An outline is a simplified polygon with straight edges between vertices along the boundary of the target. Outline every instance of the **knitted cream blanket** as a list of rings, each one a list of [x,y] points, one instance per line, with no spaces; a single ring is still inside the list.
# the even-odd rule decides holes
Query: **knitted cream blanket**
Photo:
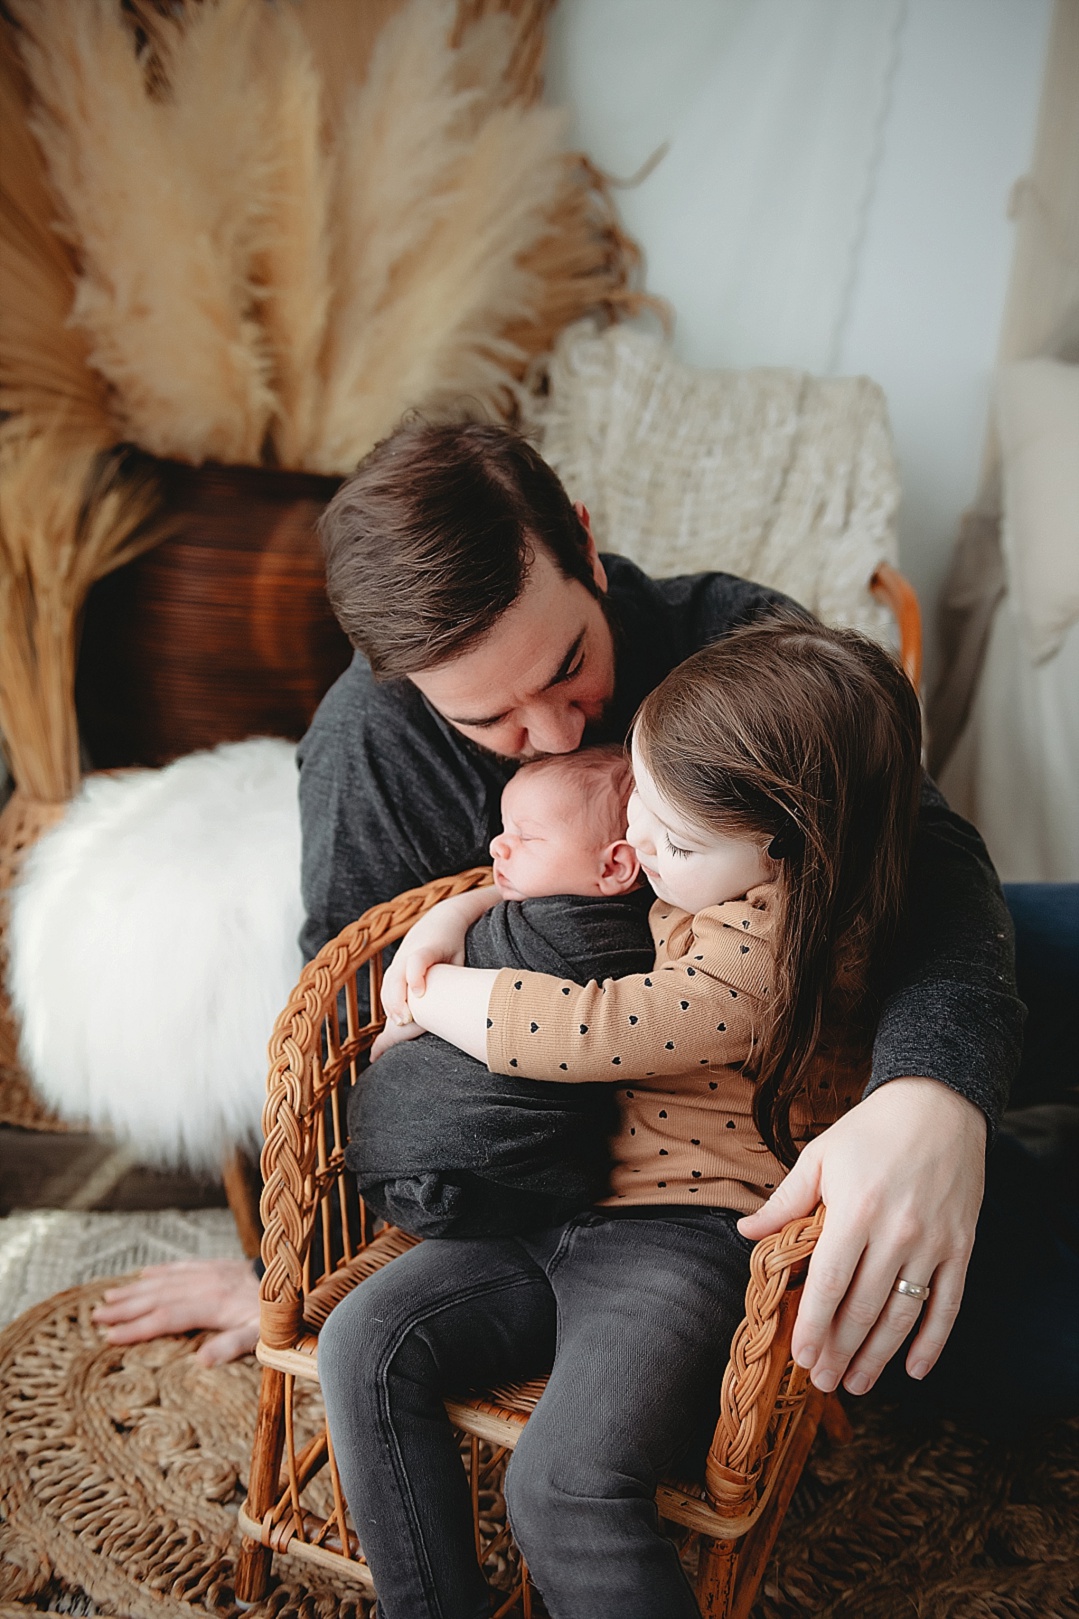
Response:
[[[628,556],[656,577],[718,568],[780,588],[833,624],[853,625],[890,644],[892,620],[871,598],[866,585],[879,561],[896,562],[897,472],[882,391],[866,378],[816,378],[795,370],[705,371],[681,364],[662,341],[619,324],[601,333],[585,322],[565,331],[546,369],[546,395],[533,394],[526,408],[527,424],[574,499],[585,502],[599,547]]]

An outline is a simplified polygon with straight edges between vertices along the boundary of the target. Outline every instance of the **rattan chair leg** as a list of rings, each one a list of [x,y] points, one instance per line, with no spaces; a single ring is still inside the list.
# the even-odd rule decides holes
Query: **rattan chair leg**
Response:
[[[734,1574],[734,1590],[730,1608],[730,1619],[748,1619],[759,1589],[771,1553],[815,1438],[826,1398],[810,1384],[790,1439],[782,1470],[762,1514],[739,1543]]]
[[[261,1172],[258,1165],[241,1152],[236,1152],[222,1167],[222,1182],[244,1254],[250,1260],[260,1254],[262,1235],[262,1226],[259,1209],[262,1186]]]
[[[826,1396],[821,1416],[821,1425],[830,1443],[838,1445],[848,1444],[852,1441],[854,1431],[846,1410],[836,1392]]]
[[[263,1368],[258,1413],[247,1499],[243,1508],[251,1519],[261,1523],[275,1504],[280,1485],[280,1468],[285,1432],[284,1415],[285,1377],[271,1368]],[[269,1590],[272,1556],[271,1548],[251,1538],[243,1537],[237,1571],[235,1593],[238,1604],[250,1605],[263,1599]]]
[[[701,1539],[695,1594],[704,1619],[729,1619],[734,1595],[738,1553],[741,1541]]]

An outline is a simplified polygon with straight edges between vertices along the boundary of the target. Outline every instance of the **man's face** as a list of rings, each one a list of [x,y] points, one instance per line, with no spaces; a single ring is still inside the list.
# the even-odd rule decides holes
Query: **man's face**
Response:
[[[604,854],[589,831],[587,814],[573,813],[580,807],[566,802],[566,788],[547,772],[525,771],[510,780],[502,795],[503,830],[490,843],[494,882],[504,900],[518,900],[561,894],[592,895],[600,893]]]
[[[615,690],[614,642],[602,605],[579,581],[566,579],[545,550],[538,548],[521,594],[477,645],[447,664],[409,677],[438,712],[465,736],[500,755],[521,760],[574,751],[580,745],[586,725],[598,723]],[[590,541],[593,574],[601,590],[606,590],[606,575]]]

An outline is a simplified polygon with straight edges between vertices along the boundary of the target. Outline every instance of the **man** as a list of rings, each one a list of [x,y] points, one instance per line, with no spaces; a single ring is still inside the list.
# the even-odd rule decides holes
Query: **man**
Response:
[[[504,785],[521,761],[621,737],[642,697],[691,652],[784,600],[775,593],[720,573],[653,582],[625,559],[598,557],[583,507],[573,507],[555,475],[524,441],[500,428],[475,424],[435,427],[415,423],[380,444],[330,504],[322,523],[330,598],[358,656],[325,698],[299,750],[306,958],[367,907],[433,877],[486,861]],[[982,1193],[987,1136],[999,1120],[1019,1058],[1023,1008],[1015,993],[1010,921],[982,841],[926,783],[910,887],[909,927],[893,961],[875,1043],[872,1079],[862,1102],[809,1147],[769,1202],[740,1228],[756,1240],[824,1200],[828,1213],[802,1296],[792,1349],[819,1389],[864,1393],[916,1326],[904,1362],[911,1377],[922,1379],[939,1357],[959,1309]],[[205,1325],[219,1330],[200,1352],[206,1361],[230,1358],[254,1344],[258,1290],[241,1267],[164,1267],[114,1295],[97,1316],[117,1342]]]

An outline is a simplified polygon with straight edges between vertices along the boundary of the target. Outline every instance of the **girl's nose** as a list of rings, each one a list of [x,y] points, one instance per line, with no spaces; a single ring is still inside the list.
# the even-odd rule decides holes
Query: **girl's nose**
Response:
[[[628,822],[626,834],[627,841],[638,851],[647,854],[655,854],[654,841],[647,836],[647,819],[634,792],[629,799],[627,818]]]

